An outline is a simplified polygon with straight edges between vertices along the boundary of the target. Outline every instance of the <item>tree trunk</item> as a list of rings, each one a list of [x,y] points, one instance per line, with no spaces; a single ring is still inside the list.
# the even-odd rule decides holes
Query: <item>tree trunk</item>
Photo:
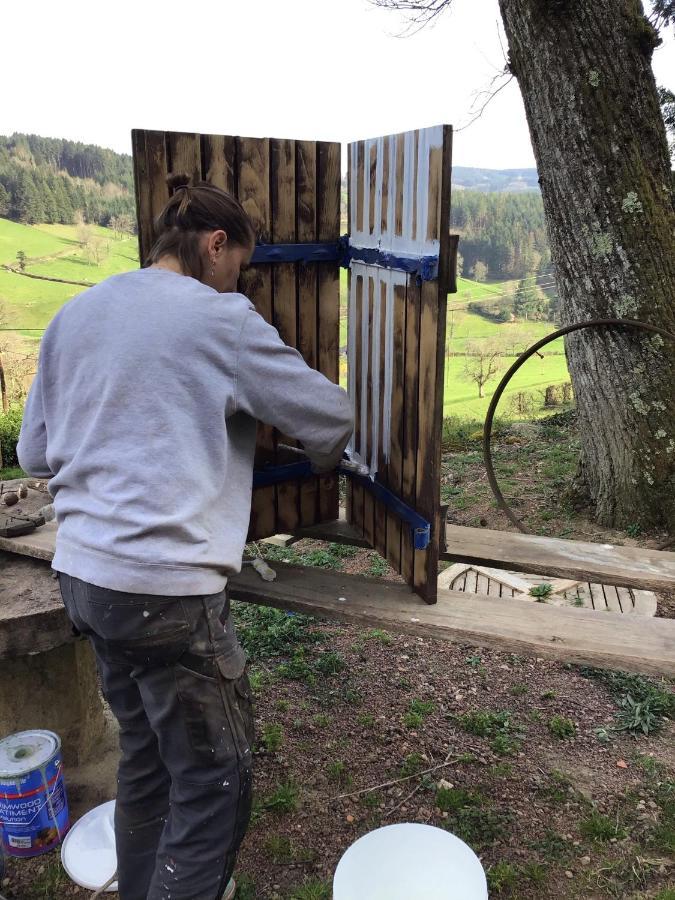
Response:
[[[633,318],[675,332],[675,210],[667,141],[650,60],[659,38],[645,17],[639,0],[499,0],[510,51],[510,68],[519,81],[537,163],[561,305],[561,325],[597,318]],[[567,337],[566,351],[578,409],[581,443],[580,474],[601,523],[616,526],[638,523],[645,526],[672,528],[675,524],[675,343],[641,334],[634,329],[588,329]]]

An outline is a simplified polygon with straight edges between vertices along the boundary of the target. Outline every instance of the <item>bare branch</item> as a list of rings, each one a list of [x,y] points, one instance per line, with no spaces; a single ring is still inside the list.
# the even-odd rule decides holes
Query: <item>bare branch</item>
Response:
[[[453,0],[368,0],[373,5],[384,10],[404,12],[408,24],[400,36],[410,36],[416,34],[425,27],[432,24],[437,17],[447,8],[451,6]]]
[[[433,23],[439,15],[452,5],[452,0],[368,0],[373,6],[390,11],[403,12],[408,23],[399,36],[404,37],[412,36]],[[480,109],[466,125],[454,129],[456,133],[465,130],[481,117],[489,104],[510,82],[514,76],[509,70],[508,58],[505,52],[499,29],[499,23],[497,23],[499,40],[505,64],[503,69],[493,79],[488,90],[480,92],[476,99],[488,95]],[[491,90],[495,83],[500,79],[507,76],[507,80],[495,90]]]
[[[505,72],[509,66],[509,59],[508,55],[505,50],[502,39],[502,33],[499,20],[496,21],[497,32],[498,38],[500,45],[504,62]]]
[[[485,110],[490,103],[513,79],[514,75],[506,70],[504,70],[492,80],[490,89],[478,93],[477,98],[487,95],[487,97],[478,111],[468,123],[458,128],[454,129],[455,133],[465,130],[475,123],[483,114]],[[508,76],[504,82],[499,87],[494,90],[491,89],[495,82],[507,76]]]
[[[454,765],[461,761],[461,756],[451,758],[449,754],[443,763],[434,766],[414,774],[392,780],[348,793],[341,794],[335,797],[331,798],[331,802],[368,793],[385,788],[416,778],[433,773],[448,766]]]

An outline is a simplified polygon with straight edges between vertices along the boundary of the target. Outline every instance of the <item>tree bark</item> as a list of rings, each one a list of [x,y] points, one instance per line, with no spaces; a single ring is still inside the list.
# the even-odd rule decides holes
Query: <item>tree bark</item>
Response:
[[[499,0],[510,51],[510,68],[519,81],[537,163],[561,305],[561,325],[597,318],[633,318],[675,332],[675,212],[669,153],[650,59],[659,37],[645,17],[640,0]],[[601,523],[620,527],[631,523],[672,529],[675,524],[675,345],[628,329],[587,329],[566,338],[566,351],[578,409],[581,440],[580,474]]]

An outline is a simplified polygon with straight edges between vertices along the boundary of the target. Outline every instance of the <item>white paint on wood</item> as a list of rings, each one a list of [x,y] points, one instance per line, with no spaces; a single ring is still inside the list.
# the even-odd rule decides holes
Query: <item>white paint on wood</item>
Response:
[[[467,564],[458,563],[448,567],[448,568],[439,573],[437,583],[438,587],[447,588],[452,588],[455,581],[467,571],[471,566]]]
[[[385,336],[384,383],[382,431],[382,443],[385,461],[389,461],[391,442],[391,411],[393,378],[394,312],[394,273],[390,273],[387,283],[385,322]]]
[[[371,477],[376,476],[378,465],[378,449],[381,445],[385,461],[389,460],[391,441],[391,415],[393,372],[393,344],[394,286],[406,286],[406,276],[404,272],[354,263],[351,270],[349,304],[348,361],[348,389],[352,404],[352,409],[355,414],[355,395],[360,392],[360,441],[358,447],[353,435],[348,448],[348,454],[353,461],[367,466]],[[361,384],[356,384],[356,329],[361,333]],[[356,291],[358,277],[363,280],[362,295],[361,321],[356,323]],[[372,366],[372,417],[368,422],[368,374]],[[372,334],[369,319],[369,307],[371,291],[374,299]],[[385,348],[381,347],[381,316],[385,316]],[[380,380],[380,360],[384,353],[384,381]],[[383,311],[381,285],[385,285],[385,307]],[[381,424],[379,414],[381,396],[383,409]]]
[[[629,606],[622,601],[622,605],[624,605],[624,612],[648,616],[656,616],[657,608],[657,600],[656,596],[653,592],[638,590],[629,590],[624,592],[631,595],[632,604]]]
[[[620,613],[623,611],[619,596],[616,587],[609,585],[601,585],[604,594],[607,607],[610,611]]]
[[[369,467],[371,475],[376,474],[378,469],[380,438],[380,356],[380,346],[381,336],[380,321],[382,312],[381,307],[381,287],[377,278],[375,278],[373,288],[373,318],[371,350],[372,406],[370,452],[370,463]]]
[[[350,244],[355,247],[376,248],[406,256],[432,255],[439,253],[439,239],[426,239],[429,216],[429,177],[431,150],[443,147],[443,126],[435,126],[417,131],[418,157],[415,167],[415,130],[404,134],[403,189],[403,210],[402,235],[395,235],[396,170],[398,149],[397,134],[363,141],[363,228],[358,230],[358,141],[349,145],[351,169]],[[387,219],[385,231],[381,228],[382,211],[384,151],[386,141],[389,148],[389,172],[387,202]],[[374,215],[374,230],[370,232],[370,154],[372,146],[376,148],[376,169]],[[413,218],[417,226],[413,232]]]
[[[367,267],[364,267],[362,303],[361,340],[361,384],[356,386],[356,390],[360,391],[361,397],[360,401],[361,407],[360,412],[361,418],[359,455],[357,461],[362,463],[366,462],[368,425],[367,417],[369,353],[369,293],[370,281]]]
[[[359,142],[350,143],[350,244],[357,248],[379,249],[412,258],[439,253],[440,239],[427,239],[431,151],[443,146],[443,125],[404,133],[403,142],[403,186],[396,184],[398,144],[397,134],[362,141],[363,165],[359,172]],[[347,450],[352,460],[368,466],[371,478],[377,473],[380,446],[385,460],[389,460],[391,437],[390,427],[393,372],[393,317],[395,285],[406,285],[408,276],[403,272],[352,261],[348,311],[348,390],[354,411],[356,393],[360,393],[360,439],[358,447],[353,438]],[[385,145],[388,149],[389,165],[386,223],[382,229],[382,207],[384,192],[384,165]],[[371,230],[370,213],[371,191],[371,149],[375,149],[374,217]],[[355,322],[357,277],[363,278],[361,323]],[[399,186],[402,191],[402,235],[396,235],[396,199]],[[361,383],[355,384],[357,331],[360,327]],[[369,370],[372,387],[371,398],[373,417],[367,422]],[[369,301],[371,290],[374,298],[372,332],[369,323]],[[385,346],[381,347],[380,316],[385,316]],[[380,380],[380,358],[384,353],[384,380]],[[381,284],[386,290],[385,308],[382,309]],[[378,418],[381,398],[383,411],[382,419]],[[359,194],[363,205],[359,211]],[[358,227],[360,212],[362,227]]]

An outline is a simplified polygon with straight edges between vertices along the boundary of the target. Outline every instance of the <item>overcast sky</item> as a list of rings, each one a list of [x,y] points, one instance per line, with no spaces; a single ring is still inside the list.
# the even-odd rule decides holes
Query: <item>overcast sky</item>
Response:
[[[131,127],[232,134],[346,141],[445,122],[459,128],[472,120],[471,107],[504,63],[500,44],[497,0],[461,0],[433,26],[409,38],[400,38],[404,21],[395,14],[373,8],[366,0],[106,0],[37,0],[27,3],[3,3],[2,22],[0,133],[28,132],[83,141],[130,153]],[[495,168],[529,167],[534,161],[518,86],[514,80],[491,104],[479,120],[455,136],[454,164]],[[675,41],[670,36],[654,57],[657,81],[675,89]]]

